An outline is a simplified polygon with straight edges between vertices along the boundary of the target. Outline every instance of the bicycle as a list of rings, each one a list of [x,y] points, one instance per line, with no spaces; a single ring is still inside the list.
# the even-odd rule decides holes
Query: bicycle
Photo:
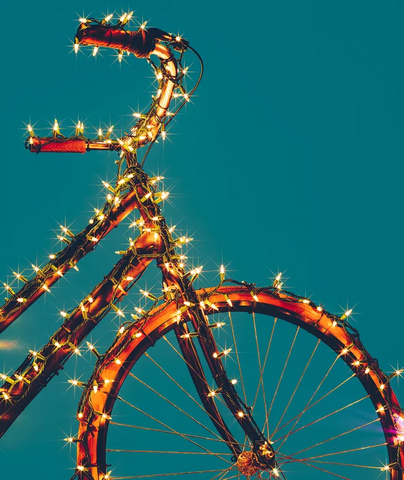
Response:
[[[308,470],[311,479],[324,474],[345,478],[359,467],[375,469],[377,475],[382,471],[392,479],[402,479],[404,420],[401,409],[389,381],[402,372],[398,369],[393,376],[386,376],[360,342],[358,331],[349,324],[349,311],[339,318],[308,299],[284,290],[281,274],[277,276],[271,286],[263,288],[226,278],[224,266],[220,270],[221,282],[217,286],[195,290],[192,284],[201,273],[200,267],[186,273],[184,256],[177,251],[191,240],[186,237],[173,238],[174,228],[167,225],[158,204],[167,198],[167,193],[156,190],[160,178],[149,178],[142,167],[150,149],[159,138],[164,139],[167,126],[192,96],[202,77],[203,65],[198,53],[183,39],[157,29],[147,29],[145,23],[136,33],[125,30],[132,14],[124,14],[114,26],[110,15],[101,21],[83,18],[76,35],[75,50],[80,44],[92,46],[95,55],[102,46],[118,49],[118,59],[122,60],[125,50],[147,59],[154,69],[159,88],[147,113],[139,116],[129,135],[114,141],[111,128],[106,134],[99,132],[98,139],[87,139],[80,121],[73,137],[64,137],[55,121],[52,137],[38,137],[30,126],[27,148],[36,153],[43,152],[85,153],[90,150],[111,150],[120,152],[116,185],[104,184],[110,194],[103,208],[99,209],[82,232],[75,235],[66,227],[62,227],[65,249],[50,258],[50,262],[43,268],[35,267],[35,276],[30,280],[17,273],[24,286],[16,293],[10,285],[5,285],[10,297],[0,311],[0,331],[4,330],[72,268],[135,208],[141,216],[135,223],[140,234],[121,255],[121,259],[108,274],[75,309],[61,313],[65,321],[41,350],[32,352],[13,375],[2,375],[4,382],[1,391],[1,434],[5,432],[24,409],[59,371],[103,317],[111,310],[124,320],[125,314],[118,304],[138,281],[147,267],[154,259],[163,276],[163,295],[158,297],[144,290],[144,296],[153,303],[148,310],[139,309],[121,324],[115,341],[103,355],[92,344],[87,345],[97,359],[93,376],[86,382],[74,379],[71,384],[84,388],[78,411],[79,430],[76,437],[68,437],[67,442],[77,444],[76,478],[97,479],[144,478],[155,474],[121,475],[109,469],[106,455],[119,452],[106,447],[108,428],[112,425],[142,430],[142,441],[155,444],[156,440],[145,438],[151,433],[183,440],[198,448],[199,452],[136,449],[129,453],[159,455],[168,454],[181,456],[183,466],[188,464],[185,455],[206,455],[214,467],[198,471],[158,473],[154,475],[206,475],[219,480],[235,476],[281,478],[302,478]],[[193,434],[179,432],[126,400],[121,393],[125,381],[131,377],[173,408],[179,407],[158,390],[131,373],[136,364],[147,359],[194,403],[195,399],[172,374],[147,352],[154,345],[165,345],[186,367],[199,396],[198,406],[214,425],[210,428],[183,409],[178,410],[189,422],[196,423],[197,432]],[[312,445],[302,447],[300,439],[290,454],[281,451],[282,446],[308,427],[316,428],[338,413],[371,399],[377,418]],[[270,426],[270,417],[296,342],[302,330],[316,338],[300,376],[286,406],[279,411],[275,427]],[[286,416],[317,351],[324,344],[336,355],[303,408],[287,421]],[[269,364],[275,370],[274,362],[269,361],[273,339],[280,319],[296,327],[272,397],[268,397],[263,386],[272,380],[263,376]],[[247,397],[249,379],[241,370],[245,329],[232,320],[235,312],[251,313],[259,376],[251,397]],[[366,396],[312,419],[302,427],[297,426],[304,414],[306,419],[322,401],[344,388],[357,377],[366,391]],[[389,459],[386,465],[365,465],[333,461],[335,457],[353,453],[358,456],[372,448],[386,451]],[[160,428],[114,422],[117,401],[158,424]],[[183,84],[186,73],[181,60],[188,49],[201,61],[201,74],[193,89],[187,92]],[[350,368],[350,375],[317,399],[313,399],[343,361]],[[379,434],[383,433],[384,441],[376,445],[354,446],[365,428],[380,423]],[[298,458],[300,454],[342,437],[345,448],[339,452],[320,451],[320,455]],[[218,348],[225,313],[229,318],[232,347]],[[225,453],[212,452],[209,442],[218,442],[229,450]],[[174,96],[183,100],[171,115],[168,108]],[[231,377],[230,353],[235,353],[236,379]],[[258,344],[264,329],[268,340],[264,352]],[[138,150],[149,145],[142,162],[138,162]],[[151,53],[157,55],[161,65],[156,65],[150,58]],[[265,318],[269,316],[274,318],[269,329]],[[352,434],[353,440],[345,444],[347,434]],[[170,337],[175,337],[179,349],[173,345]],[[203,436],[200,430],[208,431],[212,437]],[[219,316],[211,323],[209,315]]]

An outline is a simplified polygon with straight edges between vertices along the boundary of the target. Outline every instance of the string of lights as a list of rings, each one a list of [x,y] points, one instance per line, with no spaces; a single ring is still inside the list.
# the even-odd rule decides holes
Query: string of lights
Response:
[[[17,272],[16,279],[24,283],[23,287],[16,292],[9,283],[4,283],[5,291],[9,294],[4,305],[0,309],[0,333],[10,325],[42,295],[72,268],[78,269],[77,264],[88,252],[94,250],[97,243],[115,227],[136,207],[132,202],[133,194],[127,184],[134,174],[120,175],[120,170],[125,159],[129,167],[137,162],[137,149],[150,142],[150,146],[143,158],[142,165],[150,149],[158,138],[166,139],[168,125],[189,100],[199,84],[203,73],[203,63],[196,51],[191,49],[201,61],[201,73],[194,87],[187,93],[183,85],[188,69],[182,65],[184,53],[188,48],[188,42],[182,38],[154,29],[146,30],[146,23],[136,32],[127,32],[123,29],[131,20],[132,12],[121,16],[116,26],[111,25],[111,14],[101,21],[82,18],[75,38],[74,49],[77,54],[80,44],[95,44],[93,53],[97,53],[100,44],[111,35],[128,37],[132,40],[118,45],[118,60],[122,61],[124,51],[140,57],[146,57],[152,53],[156,54],[160,60],[160,68],[148,56],[148,61],[154,69],[158,85],[158,89],[146,114],[134,113],[137,123],[132,127],[129,135],[118,139],[112,139],[113,126],[104,133],[99,130],[97,139],[90,140],[84,136],[84,124],[79,120],[73,137],[66,137],[60,133],[59,121],[55,120],[51,137],[40,137],[36,135],[31,125],[27,125],[29,135],[25,145],[31,152],[84,153],[91,150],[115,150],[121,152],[121,158],[118,164],[118,175],[115,188],[103,181],[105,187],[109,190],[107,202],[90,221],[89,225],[81,232],[75,235],[65,226],[61,226],[62,234],[57,238],[68,245],[60,252],[50,255],[50,262],[41,268],[36,265],[31,265],[36,275],[30,280]],[[180,103],[172,113],[168,109],[172,98],[181,98]],[[172,49],[180,53],[177,59],[172,53]],[[165,45],[157,43],[164,39]]]
[[[110,475],[106,459],[106,437],[114,405],[124,381],[137,360],[168,331],[174,331],[180,350],[203,407],[231,452],[233,463],[240,473],[250,476],[267,470],[271,478],[285,477],[269,434],[265,436],[256,422],[252,410],[237,392],[237,380],[229,378],[224,362],[232,348],[219,348],[213,333],[223,325],[218,321],[211,323],[208,316],[222,312],[244,311],[279,317],[308,331],[330,347],[351,369],[371,398],[386,440],[390,463],[381,469],[390,472],[391,480],[398,480],[404,464],[404,415],[390,385],[391,379],[401,375],[402,369],[387,377],[363,346],[358,331],[348,322],[352,311],[348,310],[340,317],[330,314],[310,300],[293,294],[283,288],[282,275],[278,274],[271,286],[263,288],[226,278],[225,266],[220,267],[220,282],[216,287],[195,290],[194,283],[202,271],[202,265],[187,271],[184,250],[193,239],[174,235],[175,227],[169,227],[158,205],[168,197],[168,192],[157,190],[160,177],[150,178],[142,168],[148,153],[157,140],[166,138],[168,125],[191,97],[199,83],[203,72],[203,63],[196,51],[182,38],[142,24],[136,32],[125,30],[132,18],[132,12],[121,15],[115,25],[111,14],[101,20],[81,18],[73,48],[77,54],[81,46],[91,46],[94,57],[102,47],[116,49],[118,62],[122,61],[125,52],[147,60],[154,71],[158,87],[147,113],[135,113],[136,122],[128,134],[120,138],[113,138],[113,126],[93,140],[84,135],[84,124],[79,120],[73,136],[64,136],[56,119],[50,137],[38,137],[29,124],[26,146],[33,153],[57,152],[82,153],[92,150],[113,150],[119,153],[117,178],[114,187],[106,181],[107,201],[101,209],[97,210],[84,230],[75,235],[64,225],[59,240],[67,245],[58,253],[50,255],[50,261],[43,267],[33,266],[36,275],[30,280],[21,272],[14,272],[17,281],[23,283],[22,288],[15,292],[12,285],[4,284],[9,297],[0,310],[0,333],[72,268],[132,211],[137,208],[140,216],[131,226],[138,228],[139,234],[126,250],[116,251],[121,258],[107,275],[74,309],[60,312],[63,324],[38,351],[31,351],[24,361],[12,374],[4,373],[0,375],[4,382],[0,389],[0,436],[6,431],[27,406],[58,373],[73,355],[81,355],[80,348],[88,335],[110,311],[114,311],[121,322],[115,339],[107,352],[101,354],[95,346],[87,342],[88,348],[97,358],[94,372],[88,382],[70,378],[70,384],[84,389],[77,413],[79,428],[77,436],[65,439],[77,445],[77,463],[74,476],[81,480],[108,479]],[[139,291],[153,303],[150,309],[136,307],[132,314],[120,307],[120,303],[154,259],[162,274],[163,291],[159,296],[145,290]],[[186,50],[192,51],[201,62],[201,76],[189,92],[184,85],[188,70],[183,63]],[[218,402],[224,405],[251,443],[251,450],[246,452],[233,436],[231,425],[220,413]],[[168,110],[172,99],[180,99],[173,111]],[[139,149],[149,146],[139,162]],[[160,64],[155,64],[150,55],[157,55]],[[214,379],[215,387],[211,387],[208,377]]]
[[[398,370],[388,377],[381,370],[377,362],[365,349],[356,330],[350,325],[348,319],[351,312],[340,317],[329,313],[306,298],[281,289],[277,280],[272,287],[258,288],[254,285],[229,279],[224,280],[214,288],[202,289],[196,292],[199,302],[198,308],[208,315],[229,311],[245,311],[270,314],[296,324],[313,333],[330,346],[336,353],[352,370],[354,374],[361,382],[370,396],[383,428],[389,448],[390,464],[383,467],[384,471],[390,470],[393,476],[400,472],[403,459],[404,415],[390,386],[391,379],[401,375],[402,370]],[[107,467],[105,458],[97,447],[104,442],[111,417],[115,399],[119,397],[119,389],[128,373],[147,347],[156,343],[161,336],[171,329],[191,321],[188,313],[192,307],[185,304],[183,299],[176,298],[159,305],[154,304],[143,316],[140,320],[127,325],[121,335],[117,337],[106,353],[98,358],[93,375],[84,385],[84,391],[78,408],[79,432],[76,439],[78,450],[78,468],[76,472],[78,478],[105,478]],[[223,394],[218,388],[212,396],[212,389],[206,394],[215,399]],[[190,332],[191,337],[204,338],[200,330]],[[248,420],[247,415],[236,415],[244,422]],[[251,468],[242,457],[242,468]],[[201,378],[199,387],[207,381]]]

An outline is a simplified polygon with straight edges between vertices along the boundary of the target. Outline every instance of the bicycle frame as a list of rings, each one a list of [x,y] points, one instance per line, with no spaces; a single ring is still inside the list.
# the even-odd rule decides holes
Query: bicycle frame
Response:
[[[164,131],[162,127],[175,87],[178,83],[178,65],[171,50],[157,41],[162,39],[172,41],[177,48],[181,40],[156,29],[131,32],[99,23],[89,25],[85,22],[80,25],[75,41],[87,45],[115,47],[127,50],[139,57],[148,57],[152,52],[159,57],[165,72],[162,76],[164,82],[154,106],[143,123],[132,128],[131,134],[115,142],[106,137],[103,141],[92,141],[83,137],[79,127],[76,137],[64,138],[56,127],[52,138],[36,137],[31,128],[26,146],[33,152],[83,152],[91,150],[121,150],[121,159],[126,161],[127,167],[118,180],[115,188],[107,185],[112,194],[104,207],[81,233],[75,236],[66,229],[63,239],[69,245],[42,270],[17,293],[11,291],[13,296],[0,312],[0,332],[6,328],[72,267],[134,209],[138,209],[140,235],[131,244],[111,271],[71,313],[64,313],[65,321],[41,350],[30,355],[11,377],[6,377],[1,404],[0,437],[6,431],[24,409],[59,371],[101,319],[113,308],[121,317],[125,315],[116,305],[136,283],[154,258],[162,273],[165,298],[180,303],[176,336],[203,405],[218,431],[236,458],[242,451],[220,414],[213,397],[219,392],[253,444],[257,460],[265,468],[274,467],[272,448],[254,421],[248,408],[239,397],[232,382],[227,376],[221,358],[229,351],[219,352],[211,330],[218,325],[210,325],[204,312],[205,306],[199,301],[192,283],[201,271],[197,269],[188,274],[183,267],[176,249],[189,241],[184,237],[174,240],[158,205],[166,196],[156,190],[156,179],[150,179],[138,163],[136,153],[137,149],[149,142],[153,143]],[[192,337],[197,337],[204,356],[218,388],[210,391]],[[182,316],[188,316],[195,331],[190,333],[186,324],[179,322]],[[156,298],[145,292],[152,300]]]
[[[35,267],[36,276],[30,280],[17,273],[17,278],[25,283],[17,293],[9,285],[5,286],[11,297],[0,309],[0,334],[41,296],[88,253],[132,211],[137,210],[140,217],[135,223],[139,228],[139,235],[121,255],[120,259],[104,279],[71,312],[62,312],[63,324],[39,351],[32,351],[12,376],[0,375],[4,382],[0,390],[0,438],[21,413],[63,367],[70,357],[79,352],[79,347],[105,315],[112,310],[120,317],[125,318],[125,314],[118,306],[154,259],[162,274],[163,295],[158,298],[147,292],[142,293],[154,302],[151,313],[138,309],[139,317],[133,314],[128,329],[125,320],[118,332],[118,340],[129,335],[132,340],[144,335],[152,345],[154,339],[149,337],[145,327],[149,317],[154,328],[162,328],[169,314],[176,319],[175,332],[181,351],[203,406],[219,433],[237,460],[242,451],[216,406],[214,399],[219,394],[251,442],[255,464],[259,469],[277,471],[274,450],[255,422],[250,410],[237,393],[233,381],[228,378],[222,360],[231,350],[219,351],[212,332],[220,323],[210,324],[206,312],[220,311],[233,306],[229,295],[234,291],[222,285],[226,277],[221,271],[220,292],[212,291],[206,296],[196,292],[193,283],[201,272],[200,267],[186,273],[179,250],[191,240],[185,237],[173,238],[173,227],[168,226],[159,205],[168,195],[157,190],[159,177],[149,178],[138,161],[137,154],[139,148],[149,145],[146,155],[157,139],[165,137],[165,129],[173,117],[189,99],[199,82],[188,94],[182,86],[184,72],[181,68],[181,56],[189,48],[199,56],[184,40],[157,29],[146,30],[144,25],[136,32],[128,32],[124,28],[130,17],[123,15],[116,26],[111,26],[106,19],[101,22],[83,19],[75,38],[76,44],[91,45],[96,49],[103,46],[130,52],[141,58],[148,58],[156,72],[159,89],[150,109],[131,130],[130,134],[115,141],[110,138],[111,130],[97,139],[86,139],[82,123],[78,125],[74,137],[63,137],[56,122],[52,137],[37,137],[30,126],[26,146],[33,153],[46,152],[83,153],[92,150],[112,150],[120,152],[117,181],[115,187],[104,183],[109,192],[108,199],[101,210],[97,211],[86,228],[75,236],[66,226],[60,239],[68,245],[59,253],[51,256],[51,261],[42,269]],[[379,410],[386,398],[392,410],[383,420],[383,430],[388,441],[390,465],[394,465],[393,480],[402,478],[403,451],[395,435],[403,429],[397,427],[398,418],[404,423],[398,402],[388,385],[390,378],[386,377],[371,357],[362,348],[355,331],[347,333],[349,324],[342,324],[308,301],[286,293],[272,301],[270,292],[257,289],[252,285],[244,284],[238,298],[248,297],[249,302],[257,302],[257,312],[266,308],[258,306],[258,294],[265,294],[267,305],[282,309],[282,302],[296,302],[292,309],[297,317],[306,315],[325,337],[330,329],[337,326],[342,331],[332,339],[324,340],[336,353],[343,346],[352,370],[361,363],[369,366],[368,380],[360,378],[366,389],[374,389],[372,399]],[[198,341],[203,356],[216,383],[216,388],[210,390],[194,338]],[[184,101],[170,118],[167,111],[176,88],[180,90]],[[154,316],[161,300],[169,308],[160,319]],[[99,410],[97,422],[108,422],[108,414]],[[91,458],[91,452],[84,451],[79,447],[79,459]],[[150,59],[152,53],[160,59],[160,68],[156,67]],[[106,470],[106,465],[88,465],[89,468]],[[79,427],[82,434],[87,434],[83,420]],[[241,311],[248,302],[245,298],[238,305]],[[83,480],[86,476],[85,470],[75,472]],[[100,359],[97,349],[89,344],[89,348]],[[180,53],[180,59],[175,58],[172,48]],[[188,322],[194,330],[189,331]]]

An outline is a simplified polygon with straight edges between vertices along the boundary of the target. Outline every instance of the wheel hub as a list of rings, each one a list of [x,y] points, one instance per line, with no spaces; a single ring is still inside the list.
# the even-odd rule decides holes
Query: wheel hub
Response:
[[[273,477],[278,477],[279,475],[278,469],[276,468],[275,453],[269,443],[266,441],[258,446],[253,447],[250,451],[244,451],[238,456],[236,464],[241,474],[250,477],[261,471],[269,471]]]

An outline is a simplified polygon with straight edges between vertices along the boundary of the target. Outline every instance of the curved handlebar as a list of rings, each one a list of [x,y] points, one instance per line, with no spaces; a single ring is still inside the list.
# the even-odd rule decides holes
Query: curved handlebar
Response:
[[[76,136],[66,138],[59,131],[55,126],[52,137],[37,137],[29,126],[30,137],[26,140],[26,147],[32,152],[50,152],[83,153],[90,150],[121,150],[130,155],[135,153],[136,149],[149,143],[153,144],[160,134],[165,137],[165,126],[172,120],[166,118],[168,110],[175,88],[179,88],[184,98],[184,103],[190,99],[182,86],[182,80],[186,72],[182,70],[181,61],[183,53],[189,48],[187,41],[156,28],[146,29],[144,24],[136,32],[124,30],[124,23],[121,19],[115,26],[104,21],[82,19],[75,36],[75,51],[81,45],[94,47],[95,54],[100,47],[118,49],[118,57],[121,61],[123,52],[129,52],[140,58],[146,58],[154,68],[159,85],[157,95],[153,97],[153,103],[147,114],[139,116],[139,120],[131,129],[129,134],[117,140],[111,140],[108,136],[94,140],[84,137],[82,128],[76,129]],[[160,62],[159,67],[155,65],[151,59],[151,55],[157,56]],[[175,56],[173,50],[181,52],[180,59]]]

